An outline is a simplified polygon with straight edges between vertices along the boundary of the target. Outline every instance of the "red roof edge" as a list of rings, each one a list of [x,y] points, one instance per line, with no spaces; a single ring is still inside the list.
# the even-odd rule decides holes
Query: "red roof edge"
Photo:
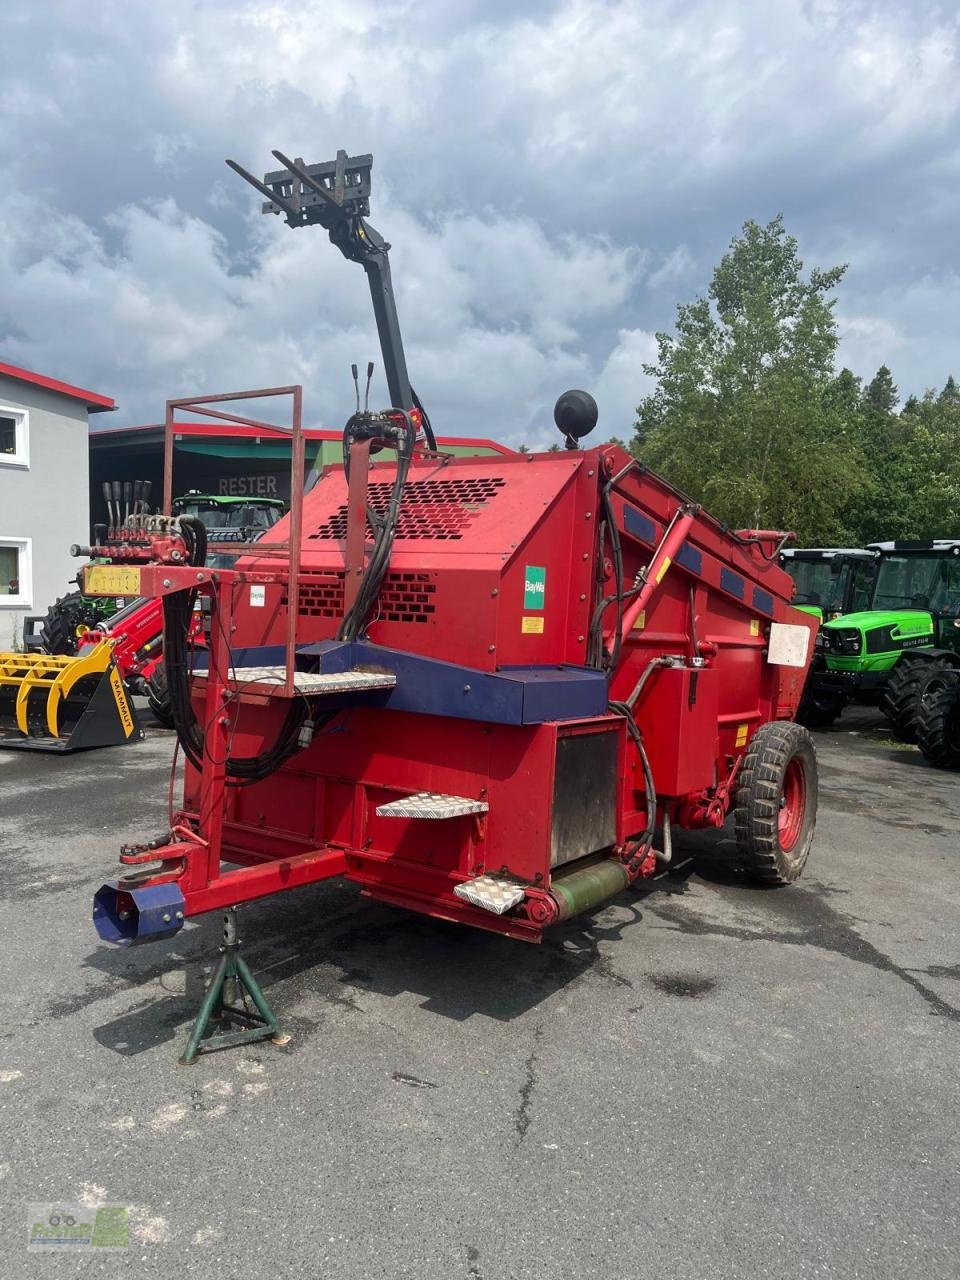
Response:
[[[0,362],[0,375],[35,385],[70,398],[84,402],[89,413],[100,412],[117,409],[114,399],[80,388],[71,384],[5,363]]]

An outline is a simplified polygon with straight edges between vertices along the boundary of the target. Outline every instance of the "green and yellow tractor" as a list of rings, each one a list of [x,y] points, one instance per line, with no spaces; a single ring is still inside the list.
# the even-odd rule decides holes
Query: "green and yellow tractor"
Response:
[[[833,723],[849,702],[880,706],[900,741],[915,742],[924,703],[960,669],[960,539],[874,543],[868,549],[879,554],[869,607],[825,621],[816,639],[817,650],[798,718],[811,727],[823,727]]]
[[[783,549],[780,554],[780,564],[795,581],[793,606],[816,617],[822,623],[846,614],[869,608],[878,558],[878,552],[862,548],[817,547]]]

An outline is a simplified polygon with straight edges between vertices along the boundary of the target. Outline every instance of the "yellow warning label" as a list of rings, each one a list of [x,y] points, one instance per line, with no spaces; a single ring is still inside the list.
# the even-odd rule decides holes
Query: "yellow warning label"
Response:
[[[746,745],[748,733],[748,724],[742,724],[737,727],[735,745],[739,747]]]
[[[639,630],[645,629],[646,617],[645,610],[641,610],[634,622],[632,629]]]
[[[134,730],[134,722],[122,681],[115,666],[110,672],[109,678],[117,709],[126,738],[130,737]]]
[[[671,557],[666,557],[657,572],[656,577],[656,583],[659,584],[670,566],[672,562]]]
[[[523,634],[542,634],[544,631],[544,617],[522,616],[521,630]]]
[[[87,595],[124,596],[139,596],[141,592],[141,576],[139,567],[104,565],[92,565],[84,569],[84,590]]]
[[[760,624],[759,619],[750,619],[750,636],[758,636],[760,631]]]

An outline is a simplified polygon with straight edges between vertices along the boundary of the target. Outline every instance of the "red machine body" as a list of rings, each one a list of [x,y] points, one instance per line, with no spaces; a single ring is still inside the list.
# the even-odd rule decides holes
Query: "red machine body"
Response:
[[[360,476],[331,466],[303,501],[295,627],[298,689],[271,676],[238,680],[237,669],[275,667],[289,633],[290,577],[277,547],[290,535],[288,516],[230,570],[198,570],[145,563],[141,590],[159,595],[191,585],[211,596],[209,671],[194,678],[193,707],[208,739],[200,768],[188,764],[182,815],[169,842],[125,854],[136,887],[176,884],[185,917],[342,873],[378,899],[534,941],[563,911],[558,886],[572,871],[613,856],[629,867],[629,879],[653,873],[653,847],[630,844],[650,826],[643,760],[624,708],[631,709],[653,774],[657,820],[688,826],[722,826],[746,749],[760,724],[794,718],[812,651],[816,621],[789,606],[794,583],[776,561],[782,533],[732,533],[615,445],[560,453],[464,458],[415,456],[405,485],[389,566],[367,633],[356,643],[335,639],[362,566],[367,507],[384,512],[397,463],[375,462]],[[313,738],[263,781],[227,786],[224,757],[253,757],[278,738],[292,704],[313,677],[341,672],[382,686],[324,695]],[[456,888],[491,873],[522,892],[522,901],[501,915],[463,900]],[[441,821],[416,812],[423,793],[446,808]],[[625,600],[610,601],[620,580]]]

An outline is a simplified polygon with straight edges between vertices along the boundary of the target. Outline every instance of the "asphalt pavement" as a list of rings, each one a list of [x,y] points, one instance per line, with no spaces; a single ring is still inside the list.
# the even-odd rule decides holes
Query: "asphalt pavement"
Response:
[[[153,836],[165,826],[172,735],[153,730],[144,744],[61,758],[4,752],[0,770],[0,1276],[137,1274],[160,1277],[274,1277],[280,1280],[554,1280],[558,1278],[954,1280],[959,1273],[960,777],[929,770],[916,752],[889,741],[875,712],[859,712],[817,738],[822,790],[816,842],[802,882],[784,890],[745,885],[728,863],[729,834],[677,835],[677,861],[696,851],[701,861],[553,931],[539,948],[374,904],[334,881],[247,906],[241,916],[245,955],[293,1039],[285,1049],[266,1044],[210,1055],[189,1069],[176,1065],[219,943],[220,917],[211,916],[164,943],[125,951],[99,943],[89,918],[92,893],[112,872],[120,842]],[[50,1260],[25,1249],[32,1205],[127,1206],[132,1234],[128,1251],[86,1250]]]

